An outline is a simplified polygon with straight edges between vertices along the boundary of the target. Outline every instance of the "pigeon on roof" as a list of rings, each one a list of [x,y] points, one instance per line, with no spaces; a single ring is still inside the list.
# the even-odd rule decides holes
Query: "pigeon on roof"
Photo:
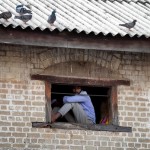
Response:
[[[12,17],[12,13],[8,11],[6,12],[2,12],[0,15],[0,20],[2,18],[7,20],[8,19]]]
[[[15,15],[14,19],[19,19],[26,23],[28,21],[32,19],[32,14],[27,14],[29,15],[16,16]]]
[[[17,5],[16,8],[16,12],[20,14],[21,15],[28,13],[31,14],[32,13],[31,10],[29,10],[25,8],[24,9],[25,5]],[[28,7],[27,5],[26,7]]]
[[[48,18],[47,22],[51,25],[53,25],[53,23],[54,23],[56,19],[56,14],[55,16],[56,10],[53,10],[51,14]]]
[[[119,26],[123,26],[129,29],[129,30],[134,27],[137,21],[138,20],[134,20],[131,22],[123,24],[119,24]]]

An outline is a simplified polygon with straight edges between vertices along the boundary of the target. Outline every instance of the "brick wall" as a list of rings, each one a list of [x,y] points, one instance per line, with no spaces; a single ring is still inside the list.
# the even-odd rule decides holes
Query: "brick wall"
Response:
[[[65,49],[58,49],[40,48],[24,46],[13,46],[1,45],[0,52],[0,149],[5,150],[5,149],[12,150],[40,150],[42,149],[47,150],[51,149],[92,150],[150,150],[150,54],[120,52],[109,52],[89,50]],[[63,70],[65,67],[60,71],[57,70],[61,67],[67,65],[68,67],[71,61],[72,63],[72,75],[69,71],[67,75],[72,76],[79,76],[76,73],[76,67],[80,66],[78,69],[82,70],[88,63],[88,73],[80,71],[86,77],[99,77],[104,75],[109,78],[126,78],[131,80],[131,84],[129,87],[125,86],[118,86],[119,124],[123,126],[130,126],[134,129],[132,133],[118,133],[99,131],[73,130],[51,129],[40,129],[31,127],[31,121],[45,121],[45,91],[44,82],[40,81],[30,81],[30,74],[37,73],[49,73],[56,72],[54,73],[64,75]]]

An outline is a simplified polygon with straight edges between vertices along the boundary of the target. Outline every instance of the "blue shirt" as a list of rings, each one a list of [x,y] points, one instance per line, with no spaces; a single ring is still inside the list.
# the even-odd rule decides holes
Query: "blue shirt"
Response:
[[[91,99],[87,93],[86,91],[81,91],[80,94],[79,94],[72,96],[64,96],[63,98],[63,102],[66,103],[71,103],[76,102],[80,104],[85,112],[89,120],[90,119],[94,124],[95,122],[95,111],[93,105],[91,101]]]

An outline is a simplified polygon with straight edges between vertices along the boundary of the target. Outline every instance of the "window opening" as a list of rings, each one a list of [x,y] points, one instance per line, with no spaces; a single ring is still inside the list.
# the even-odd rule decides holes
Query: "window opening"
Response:
[[[39,128],[51,128],[72,129],[81,129],[100,131],[122,132],[132,132],[132,128],[130,127],[119,126],[118,119],[118,113],[117,90],[117,86],[122,85],[127,86],[131,85],[129,80],[107,80],[101,79],[97,80],[89,79],[74,78],[68,77],[70,78],[62,77],[51,76],[41,75],[31,75],[31,79],[36,80],[40,80],[45,81],[45,98],[46,122],[32,122],[32,127]],[[72,89],[73,86],[79,84],[89,95],[90,96],[92,101],[95,108],[96,116],[97,117],[96,122],[97,124],[92,125],[80,124],[70,124],[61,122],[51,123],[51,102],[56,101],[53,99],[61,99],[60,103],[61,101],[62,103],[62,97],[65,95],[73,94]],[[109,115],[109,124],[107,125],[103,125],[99,124],[99,122],[102,118],[102,114],[102,110],[101,108],[103,104],[103,102],[107,105],[102,109],[106,108],[106,110],[109,109],[109,114],[108,111],[106,111]],[[83,86],[80,85],[82,84]]]
[[[110,117],[111,115],[109,110],[110,106],[110,87],[101,87],[85,86],[81,86],[84,91],[87,91],[88,94],[91,98],[91,100],[93,104],[95,110],[96,118],[96,124],[109,124]],[[51,98],[52,110],[55,107],[61,107],[63,104],[63,96],[70,95],[74,95],[73,91],[72,90],[74,85],[56,84],[52,84],[51,87]],[[65,119],[65,117],[61,118],[60,118],[55,122],[68,122]]]

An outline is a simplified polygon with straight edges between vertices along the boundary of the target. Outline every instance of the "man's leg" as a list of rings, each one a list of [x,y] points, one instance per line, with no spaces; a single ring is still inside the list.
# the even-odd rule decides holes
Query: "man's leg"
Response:
[[[63,116],[67,114],[69,110],[70,111],[72,109],[74,115],[78,123],[91,124],[92,124],[92,121],[88,120],[87,115],[86,116],[85,112],[82,107],[79,103],[66,103],[59,109],[58,113]]]
[[[73,111],[75,117],[78,123],[88,124],[92,124],[94,123],[90,120],[88,118],[85,112],[82,107],[79,103],[72,103],[73,107],[72,111]]]
[[[56,119],[62,116],[59,112],[60,108],[58,107],[54,107],[52,111],[52,115],[51,118],[52,122],[55,122]],[[68,112],[64,115],[64,116],[67,121],[70,122],[75,123],[76,122],[74,117]]]

